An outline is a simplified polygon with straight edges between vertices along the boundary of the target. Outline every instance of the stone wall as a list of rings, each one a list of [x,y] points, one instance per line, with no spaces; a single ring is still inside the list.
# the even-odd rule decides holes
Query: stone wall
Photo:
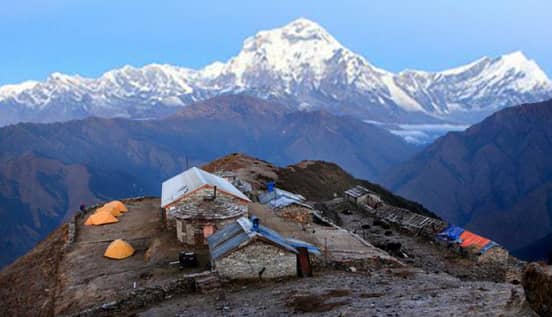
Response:
[[[142,308],[155,303],[158,303],[171,298],[176,295],[194,292],[196,287],[196,279],[211,272],[207,272],[176,279],[160,286],[144,288],[138,288],[130,291],[121,299],[96,305],[87,309],[69,316],[90,317],[117,316],[125,315],[134,310]]]
[[[313,222],[312,210],[304,207],[292,204],[288,206],[275,210],[276,215],[291,221],[303,224],[308,224]]]
[[[215,261],[215,268],[221,278],[228,279],[259,279],[259,273],[264,269],[261,277],[267,279],[291,276],[297,276],[297,263],[296,254],[260,240],[255,240],[244,247],[237,250],[222,258]]]
[[[384,204],[383,203],[383,202],[379,195],[371,193],[370,193],[368,194],[367,194],[365,199],[365,203],[374,208],[376,208]]]
[[[496,263],[507,263],[509,259],[509,254],[507,250],[502,247],[498,246],[495,246],[484,253],[477,258],[478,262],[483,263],[495,262]]]
[[[196,245],[195,237],[195,233],[203,235],[203,227],[209,225],[213,225],[215,230],[213,233],[221,229],[228,224],[233,222],[237,220],[241,216],[237,216],[225,219],[215,219],[211,220],[207,219],[198,219],[186,220],[176,219],[176,231],[177,239],[181,242],[190,245]],[[205,246],[208,242],[204,239],[203,243]]]

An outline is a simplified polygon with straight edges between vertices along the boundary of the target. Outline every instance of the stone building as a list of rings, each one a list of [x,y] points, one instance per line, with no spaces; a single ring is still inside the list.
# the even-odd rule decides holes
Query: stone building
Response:
[[[194,167],[164,182],[162,186],[162,200],[161,205],[163,212],[163,217],[166,227],[171,230],[176,230],[178,240],[189,245],[207,245],[207,237],[240,217],[248,215],[248,204],[251,200],[226,180],[195,167]]]
[[[300,275],[304,272],[311,272],[310,261],[308,257],[309,253],[320,254],[319,249],[305,242],[293,239],[286,239],[274,231],[258,224],[258,220],[253,220],[243,217],[209,237],[208,241],[212,267],[222,279],[255,279],[264,278],[268,279]]]
[[[366,204],[372,208],[376,208],[382,205],[383,201],[379,195],[364,187],[360,185],[358,185],[345,191],[345,197],[350,201],[356,204]]]
[[[477,259],[479,263],[501,263],[506,264],[509,259],[509,252],[504,248],[498,245],[494,246],[495,247],[490,248],[483,253],[479,255]]]
[[[301,195],[292,193],[278,188],[273,188],[273,189],[264,193],[259,196],[260,203],[269,206],[275,213],[277,215],[288,220],[305,224],[313,222],[312,209],[314,208],[305,202],[305,198]]]

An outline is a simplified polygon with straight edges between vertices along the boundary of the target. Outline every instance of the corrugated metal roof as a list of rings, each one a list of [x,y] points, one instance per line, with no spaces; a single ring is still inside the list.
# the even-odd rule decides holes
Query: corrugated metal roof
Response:
[[[360,185],[358,185],[345,191],[345,195],[346,194],[352,197],[357,198],[362,196],[366,194],[373,193],[370,190]]]
[[[299,240],[291,238],[288,238],[286,239],[289,244],[296,248],[303,247],[307,248],[307,250],[311,253],[316,254],[320,254],[320,249],[317,247],[309,243]]]
[[[248,243],[256,238],[264,239],[282,248],[294,253],[299,253],[294,245],[307,247],[307,249],[313,253],[319,253],[319,249],[312,245],[302,241],[293,239],[287,239],[276,232],[264,226],[259,225],[258,231],[253,231],[252,221],[245,217],[241,217],[237,221],[227,225],[222,229],[216,232],[207,239],[212,260],[220,258],[237,248]]]
[[[277,196],[282,197],[282,196],[285,197],[299,201],[305,201],[305,197],[301,196],[303,195],[298,194],[283,190],[279,188],[275,188],[274,190],[277,194]]]
[[[210,251],[211,257],[214,260],[218,259],[222,257],[230,252],[235,249],[250,241],[251,237],[245,232],[241,231],[241,232],[233,236],[221,244],[217,247],[213,248],[210,247]]]
[[[223,227],[221,230],[216,231],[216,234],[213,234],[207,238],[208,243],[210,247],[216,248],[222,243],[234,236],[244,231],[241,226],[237,222],[233,222]]]
[[[296,200],[288,198],[289,197],[280,197],[269,201],[268,204],[271,208],[282,208],[290,205],[295,203],[300,204],[302,204]]]
[[[292,245],[288,243],[287,239],[282,236],[278,233],[262,225],[259,225],[258,231],[257,233],[261,235],[263,237],[274,243],[275,243],[283,248],[295,253],[299,253],[298,252]]]
[[[282,208],[288,206],[292,204],[297,204],[308,208],[312,207],[303,203],[305,199],[302,195],[296,194],[277,188],[276,188],[271,192],[266,192],[260,195],[259,196],[259,202],[262,204],[268,204],[272,208]]]
[[[171,178],[163,182],[162,187],[162,193],[161,206],[164,207],[177,200],[198,189],[203,186],[208,185],[214,187],[216,185],[217,189],[227,193],[245,201],[250,202],[249,198],[246,196],[228,181],[222,178],[202,170],[196,167],[192,167],[186,171]]]

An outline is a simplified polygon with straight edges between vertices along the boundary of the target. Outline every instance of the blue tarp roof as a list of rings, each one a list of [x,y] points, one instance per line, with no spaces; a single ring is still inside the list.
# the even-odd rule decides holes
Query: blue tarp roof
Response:
[[[309,252],[319,254],[319,249],[309,243],[293,239],[287,239],[278,233],[262,225],[255,231],[251,222],[248,218],[242,217],[237,221],[229,224],[209,237],[207,239],[212,260],[215,260],[222,257],[233,250],[248,243],[252,240],[258,238],[265,239],[293,253],[298,253],[296,247],[306,247]]]
[[[437,235],[438,238],[444,239],[455,242],[461,243],[463,242],[461,236],[465,231],[466,230],[458,226],[453,225],[449,225],[449,226],[439,233]],[[480,254],[484,253],[490,249],[496,246],[499,246],[499,244],[493,241],[491,241],[479,250]]]
[[[460,227],[454,225],[450,225],[437,235],[439,236],[438,237],[453,241],[458,241],[460,240],[460,236],[464,231],[464,229]]]

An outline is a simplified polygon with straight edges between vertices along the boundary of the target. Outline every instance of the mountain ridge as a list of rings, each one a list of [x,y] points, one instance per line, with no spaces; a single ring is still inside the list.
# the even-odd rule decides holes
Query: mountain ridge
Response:
[[[244,93],[304,110],[325,109],[333,113],[353,115],[357,118],[396,123],[463,122],[472,123],[501,108],[527,102],[539,101],[552,96],[552,82],[538,66],[519,51],[496,58],[483,58],[470,64],[439,72],[428,72],[410,70],[394,73],[375,67],[367,59],[343,46],[322,27],[311,20],[300,18],[280,28],[261,31],[245,40],[241,51],[226,62],[216,62],[197,70],[164,64],[151,64],[138,68],[127,66],[109,71],[97,78],[89,78],[53,73],[44,81],[30,81],[17,85],[0,86],[0,124],[4,125],[23,121],[38,122],[62,121],[90,116],[136,118],[159,118],[173,113],[185,105],[223,94]]]
[[[379,181],[400,195],[420,202],[445,219],[481,233],[514,250],[529,244],[552,232],[552,201],[549,193],[552,189],[552,163],[550,159],[552,151],[552,130],[549,123],[552,117],[552,99],[545,102],[521,105],[504,109],[462,132],[452,132],[441,138],[408,161],[394,168],[392,172]]]

